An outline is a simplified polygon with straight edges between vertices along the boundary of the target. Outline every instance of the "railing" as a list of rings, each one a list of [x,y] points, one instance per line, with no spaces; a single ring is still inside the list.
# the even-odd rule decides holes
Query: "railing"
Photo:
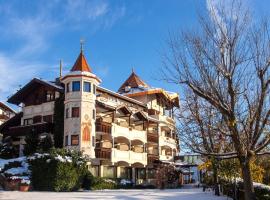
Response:
[[[44,133],[50,133],[52,132],[53,124],[51,123],[39,123],[37,124],[29,125],[25,126],[21,126],[11,127],[9,129],[8,134],[11,135],[15,134],[19,136],[20,135],[26,135],[32,132],[39,134]]]
[[[148,154],[147,157],[147,164],[150,165],[148,164],[152,164],[155,162],[153,161],[159,160],[159,156],[156,154],[157,155],[153,154]]]
[[[111,150],[110,148],[106,149],[108,148],[96,148],[95,150],[95,154],[96,158],[105,159],[111,159]]]
[[[9,119],[9,116],[4,114],[0,114],[0,119],[7,120]]]
[[[124,151],[118,150],[114,148],[112,150],[112,162],[124,161],[130,164],[132,164],[138,162],[143,164],[144,165],[148,164],[147,163],[147,153],[138,153],[131,151]]]
[[[149,142],[158,143],[159,138],[157,133],[153,132],[148,132],[147,135],[147,141]]]
[[[111,134],[112,130],[111,132],[112,128],[111,130],[111,124],[102,122],[103,123],[96,123],[96,132],[100,132],[104,133]]]

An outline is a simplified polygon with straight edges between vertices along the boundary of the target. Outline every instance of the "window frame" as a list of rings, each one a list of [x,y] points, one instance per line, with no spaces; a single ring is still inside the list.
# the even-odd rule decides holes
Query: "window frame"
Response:
[[[80,107],[72,107],[72,110],[71,110],[71,116],[72,118],[79,118],[80,117]],[[77,114],[76,114],[75,108],[77,110]],[[78,109],[78,110],[77,109]]]
[[[91,82],[85,81],[83,83],[83,92],[91,93],[92,89],[92,85]],[[90,86],[89,87],[88,89],[90,90],[86,90],[86,86]]]
[[[72,81],[72,92],[80,92],[81,88],[81,82],[79,81]],[[79,88],[74,87],[77,86],[74,84],[78,84]]]
[[[71,135],[71,146],[78,146],[79,144],[79,135],[78,134],[76,135]],[[77,143],[73,143],[74,139],[75,136],[77,139]],[[75,139],[75,141],[76,141],[76,140]]]

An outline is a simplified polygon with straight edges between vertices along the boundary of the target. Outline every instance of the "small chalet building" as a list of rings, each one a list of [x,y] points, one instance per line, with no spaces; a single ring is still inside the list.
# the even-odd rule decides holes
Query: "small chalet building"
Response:
[[[16,112],[11,108],[2,102],[0,102],[0,126],[5,122],[14,116]],[[0,130],[0,144],[2,141],[3,136]]]
[[[178,138],[175,132],[175,122],[173,118],[174,109],[179,106],[179,98],[178,94],[166,91],[160,88],[153,88],[146,83],[133,71],[126,81],[123,83],[117,92],[109,90],[100,86],[101,79],[95,75],[88,64],[82,50],[70,72],[60,77],[54,82],[46,81],[42,79],[35,78],[8,99],[8,102],[17,105],[21,105],[23,111],[15,116],[0,127],[5,136],[11,136],[15,141],[19,141],[20,148],[20,155],[22,155],[23,150],[25,134],[33,130],[39,135],[51,134],[54,123],[54,112],[55,100],[64,95],[64,148],[79,150],[88,155],[90,159],[89,168],[93,175],[110,178],[120,178],[133,180],[137,184],[151,184],[155,176],[154,164],[162,162],[167,163],[174,163],[174,157],[178,154],[179,150]]]
[[[11,108],[2,102],[0,102],[0,125],[4,123],[6,121],[13,117],[15,115],[15,111]]]

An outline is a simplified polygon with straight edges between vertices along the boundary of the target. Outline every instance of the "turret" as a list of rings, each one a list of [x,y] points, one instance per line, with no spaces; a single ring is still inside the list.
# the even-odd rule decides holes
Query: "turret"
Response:
[[[65,86],[65,102],[64,100],[65,108],[64,131],[64,144],[67,148],[79,150],[93,158],[95,157],[94,149],[95,145],[95,133],[96,107],[95,103],[96,99],[96,86],[100,84],[101,80],[94,74],[93,74],[91,69],[86,60],[82,49],[75,63],[69,73],[62,77],[61,81]]]

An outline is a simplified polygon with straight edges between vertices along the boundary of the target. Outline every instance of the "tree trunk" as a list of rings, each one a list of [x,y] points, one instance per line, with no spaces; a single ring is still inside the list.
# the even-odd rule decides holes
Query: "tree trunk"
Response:
[[[218,184],[218,171],[217,160],[215,159],[213,159],[213,178],[215,195],[218,196],[220,196],[220,192]]]
[[[247,158],[243,161],[241,162],[240,160],[242,172],[243,178],[244,190],[245,196],[245,200],[256,200],[256,198],[254,190],[253,183],[251,175],[250,166],[250,159]]]

